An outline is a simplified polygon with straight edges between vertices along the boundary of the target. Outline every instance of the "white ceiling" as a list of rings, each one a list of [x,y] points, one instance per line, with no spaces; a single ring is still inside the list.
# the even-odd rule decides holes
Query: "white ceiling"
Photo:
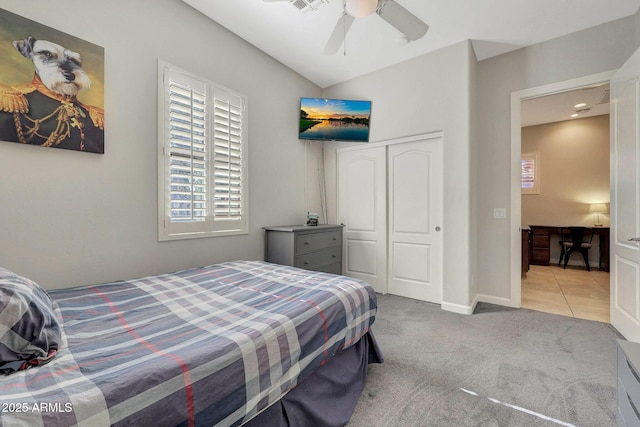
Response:
[[[610,85],[606,83],[581,89],[545,96],[524,100],[521,106],[521,124],[523,127],[555,122],[584,118],[600,115],[609,114],[610,108],[609,91]],[[584,102],[585,106],[575,107]],[[573,113],[578,115],[575,117],[571,117]]]
[[[342,0],[329,0],[310,13],[302,13],[289,2],[264,2],[260,0],[182,0],[271,56],[323,88],[465,40],[472,40],[477,59],[481,60],[523,47],[634,14],[640,7],[640,0],[396,0],[403,6],[429,25],[430,29],[424,37],[408,44],[399,43],[400,33],[375,14],[356,19],[346,39],[346,56],[341,52],[332,56],[322,55],[325,44],[342,12]]]

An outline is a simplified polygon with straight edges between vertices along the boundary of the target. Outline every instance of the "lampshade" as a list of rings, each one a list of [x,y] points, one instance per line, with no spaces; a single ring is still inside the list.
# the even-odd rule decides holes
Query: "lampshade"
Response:
[[[607,205],[604,203],[597,203],[593,204],[590,204],[589,212],[592,213],[606,213],[608,212]]]
[[[346,0],[346,9],[347,13],[352,16],[358,18],[367,16],[375,12],[378,4],[378,0]]]

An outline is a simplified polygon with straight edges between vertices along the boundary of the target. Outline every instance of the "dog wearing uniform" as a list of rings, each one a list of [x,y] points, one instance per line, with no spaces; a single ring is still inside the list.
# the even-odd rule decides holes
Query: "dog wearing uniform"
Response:
[[[90,89],[91,81],[82,67],[80,54],[52,42],[29,37],[23,40],[14,41],[13,46],[26,58],[33,61],[35,73],[31,83],[15,86],[0,85],[0,140],[98,153],[104,153],[104,110],[98,107],[86,105],[77,100],[77,93]]]

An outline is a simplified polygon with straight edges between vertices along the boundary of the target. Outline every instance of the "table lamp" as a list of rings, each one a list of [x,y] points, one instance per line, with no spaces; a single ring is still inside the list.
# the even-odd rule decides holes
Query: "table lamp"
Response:
[[[596,215],[596,220],[594,226],[601,226],[603,225],[601,221],[600,214],[606,213],[608,212],[607,205],[604,203],[593,203],[595,204],[590,204],[589,211],[591,213]]]

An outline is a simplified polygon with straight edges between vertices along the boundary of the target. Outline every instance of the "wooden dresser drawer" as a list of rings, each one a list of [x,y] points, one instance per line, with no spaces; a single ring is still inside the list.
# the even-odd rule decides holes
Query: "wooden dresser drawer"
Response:
[[[549,244],[550,240],[550,236],[548,235],[533,235],[532,241],[534,246],[534,247],[538,247],[542,246],[543,247],[547,247]]]
[[[548,249],[544,248],[540,248],[534,247],[532,251],[532,258],[537,262],[542,262],[542,263],[546,262],[547,263],[542,265],[548,265]]]
[[[316,270],[321,267],[341,261],[341,246],[328,249],[296,256],[295,266],[298,267],[307,269]]]
[[[317,226],[279,226],[265,227],[265,260],[272,263],[293,266],[310,270],[319,271],[336,274],[342,274],[342,225],[319,225]]]
[[[531,232],[530,257],[530,263],[536,265],[549,265],[550,259],[550,228],[546,226],[530,226]]]
[[[634,366],[637,366],[640,361],[640,344],[618,340],[617,358],[617,422],[618,426],[636,426],[640,425],[640,374]]]
[[[336,264],[332,264],[318,268],[316,271],[317,271],[334,274],[341,275],[342,273],[341,263],[334,263]]]
[[[317,233],[307,233],[296,235],[296,255],[302,254],[319,250],[330,247],[341,246],[341,231],[331,231],[333,232]]]

